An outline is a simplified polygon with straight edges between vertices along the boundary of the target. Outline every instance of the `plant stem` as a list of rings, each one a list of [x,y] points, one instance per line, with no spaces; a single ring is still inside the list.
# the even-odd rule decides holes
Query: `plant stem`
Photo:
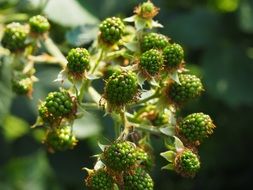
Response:
[[[154,94],[141,100],[136,103],[128,105],[131,107],[132,106],[137,106],[147,102],[150,100],[158,97],[159,93],[158,92],[160,91],[156,91]]]
[[[96,70],[99,64],[103,57],[104,51],[105,50],[101,49],[99,55],[98,59],[95,64],[92,70],[91,69],[91,74],[93,74]]]
[[[94,88],[90,86],[89,88],[88,86],[88,91],[90,95],[94,102],[98,105],[100,104],[101,96]]]

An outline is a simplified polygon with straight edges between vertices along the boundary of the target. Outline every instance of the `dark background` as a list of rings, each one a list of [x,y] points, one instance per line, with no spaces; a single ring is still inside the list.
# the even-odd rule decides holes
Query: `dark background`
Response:
[[[253,0],[179,0],[175,1],[163,0],[155,0],[154,3],[161,8],[160,14],[156,17],[165,27],[158,31],[171,37],[174,41],[183,45],[186,53],[186,59],[188,67],[201,77],[206,88],[204,95],[199,99],[187,105],[182,111],[182,115],[201,111],[211,115],[217,127],[213,136],[204,142],[200,148],[201,170],[194,179],[184,179],[173,172],[160,170],[161,166],[165,165],[166,161],[159,156],[159,152],[164,151],[163,142],[156,138],[152,139],[156,152],[156,165],[152,175],[155,182],[155,190],[194,190],[253,189],[253,152],[252,148],[253,142],[253,41]],[[0,190],[74,190],[85,189],[84,182],[85,172],[80,169],[86,167],[92,168],[93,160],[90,156],[99,152],[96,144],[98,139],[102,139],[101,132],[107,137],[113,137],[110,117],[102,117],[103,113],[96,113],[94,117],[87,117],[75,125],[81,140],[75,150],[52,154],[47,153],[44,146],[40,144],[41,134],[40,129],[32,130],[28,127],[35,122],[37,113],[36,108],[39,99],[43,99],[50,90],[57,89],[57,84],[52,82],[56,77],[60,69],[56,66],[40,65],[36,66],[37,72],[36,76],[41,80],[35,86],[34,98],[30,100],[24,97],[16,97],[10,93],[9,78],[5,68],[1,54],[0,71]],[[65,54],[70,47],[79,45],[88,46],[95,33],[90,31],[98,21],[112,15],[131,16],[133,7],[142,1],[134,0],[123,1],[115,0],[77,0],[50,0],[43,11],[48,17],[52,23],[51,36]],[[0,32],[3,28],[3,24],[16,20],[25,21],[32,15],[40,13],[44,1],[36,0],[0,0]]]

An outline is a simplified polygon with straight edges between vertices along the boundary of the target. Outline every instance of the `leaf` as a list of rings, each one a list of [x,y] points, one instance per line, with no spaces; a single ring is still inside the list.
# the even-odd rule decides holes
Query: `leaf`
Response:
[[[169,77],[174,81],[179,84],[181,84],[179,79],[178,72],[176,71],[174,72],[169,74]]]
[[[179,152],[183,149],[185,148],[182,142],[178,137],[174,136],[175,141],[174,142],[176,151]]]
[[[170,164],[168,164],[165,166],[160,169],[174,170],[174,166],[171,162]]]
[[[252,23],[253,17],[253,1],[249,0],[245,0],[241,2],[239,9],[239,25],[242,30],[246,32],[252,33],[253,31],[253,21]]]
[[[66,33],[66,39],[69,44],[73,46],[82,46],[87,44],[91,42],[96,39],[96,38],[98,34],[98,25],[96,24],[83,24],[85,25],[78,26],[74,28]]]
[[[74,123],[73,130],[74,134],[78,137],[76,138],[82,139],[90,137],[95,135],[99,133],[101,129],[101,124],[100,126],[99,120],[93,115],[88,113],[88,112],[84,114],[84,116],[80,119],[76,119]]]
[[[173,162],[175,158],[176,154],[174,151],[165,151],[167,152],[163,152],[159,154],[168,161],[171,162]]]
[[[98,19],[92,15],[80,5],[77,1],[73,0],[60,0],[62,1],[56,0],[50,0],[44,10],[44,12],[50,20],[51,20],[63,26],[68,27],[74,27],[85,24],[94,24],[98,23]],[[64,10],[64,15],[63,13]]]
[[[3,125],[4,134],[7,140],[9,141],[13,141],[18,138],[22,136],[28,132],[29,130],[29,124],[25,121],[22,119],[12,115],[7,115],[4,120]]]
[[[168,136],[174,136],[175,134],[175,128],[171,125],[170,125],[167,127],[160,128],[160,131],[164,134]]]
[[[0,55],[0,125],[2,124],[5,117],[8,114],[11,103],[13,96],[12,90],[11,87],[11,59],[10,59],[6,56],[1,57]]]
[[[125,47],[131,51],[135,52],[139,52],[140,51],[139,44],[138,42],[134,41],[130,42],[127,43],[123,45],[125,46]]]

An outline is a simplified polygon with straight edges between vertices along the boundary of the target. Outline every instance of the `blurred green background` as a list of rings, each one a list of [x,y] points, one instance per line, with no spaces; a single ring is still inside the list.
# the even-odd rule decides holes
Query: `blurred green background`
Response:
[[[167,162],[158,155],[165,149],[161,140],[154,138],[153,142],[156,152],[156,165],[152,175],[155,181],[155,190],[192,190],[253,189],[253,163],[252,159],[253,131],[253,31],[253,0],[153,0],[155,4],[161,8],[160,14],[156,17],[165,27],[159,31],[169,36],[176,42],[182,44],[185,49],[187,66],[202,78],[206,88],[204,95],[198,100],[190,103],[182,111],[183,115],[201,111],[211,115],[217,126],[216,133],[200,147],[200,154],[202,162],[202,167],[195,179],[184,179],[173,172],[159,170]],[[35,84],[34,96],[32,100],[22,97],[17,97],[11,94],[9,69],[4,56],[0,55],[0,190],[76,190],[85,189],[84,182],[85,172],[80,169],[86,167],[92,168],[93,160],[90,156],[98,153],[97,140],[102,138],[101,132],[108,137],[113,137],[110,117],[103,117],[103,112],[95,113],[93,117],[88,116],[76,122],[75,126],[80,142],[74,150],[52,154],[47,153],[43,145],[39,142],[40,130],[31,130],[30,126],[36,121],[36,106],[39,99],[43,99],[49,91],[57,89],[58,84],[52,82],[60,71],[59,67],[51,65],[36,65],[37,71],[36,75],[41,81]],[[122,1],[116,0],[48,0],[0,0],[0,31],[2,32],[4,24],[14,21],[26,21],[31,16],[42,12],[49,18],[52,25],[51,36],[65,54],[70,47],[79,46],[88,47],[95,36],[98,22],[109,16],[118,15],[123,16],[131,16],[133,7],[142,2],[135,0]]]

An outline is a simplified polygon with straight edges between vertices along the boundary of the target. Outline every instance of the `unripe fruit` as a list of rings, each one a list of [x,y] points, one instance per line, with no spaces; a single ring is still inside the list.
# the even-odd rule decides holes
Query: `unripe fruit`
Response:
[[[125,26],[121,19],[117,17],[110,17],[112,18],[108,18],[103,21],[102,22],[99,27],[101,40],[106,43],[110,44],[114,44],[120,40],[124,32]]]
[[[149,33],[145,35],[144,35],[143,39],[141,41],[141,50],[144,52],[151,49],[157,49],[161,50],[165,48],[168,44],[169,46],[169,42],[167,37],[161,34],[155,33]]]
[[[56,128],[54,128],[48,132],[45,142],[51,149],[59,151],[63,151],[68,149],[72,149],[77,143],[77,139],[75,137],[72,133],[72,130],[70,126],[60,126]]]
[[[160,10],[156,7],[154,5],[151,1],[149,1],[142,3],[142,4],[135,8],[134,13],[135,13],[140,17],[144,19],[151,19],[157,15],[159,11]]]
[[[57,118],[69,115],[69,114],[73,113],[75,105],[74,101],[73,101],[68,92],[64,91],[58,91],[54,92],[50,92],[46,98],[45,102],[45,106],[50,114],[54,117]]]
[[[140,154],[138,154],[138,149],[136,149],[135,145],[132,143],[128,141],[118,141],[120,142],[115,142],[104,150],[103,154],[101,155],[101,159],[107,167],[115,171],[124,171],[129,169],[137,164],[140,159],[142,156],[140,158]]]
[[[179,77],[180,84],[174,82],[170,84],[168,89],[167,90],[167,95],[168,97],[173,103],[180,104],[184,103],[201,95],[202,92],[204,91],[203,86],[200,79],[195,76],[196,75],[186,74],[180,74]]]
[[[140,59],[140,63],[139,64],[141,69],[143,70],[144,74],[146,74],[150,76],[154,76],[158,74],[160,74],[159,73],[163,67],[163,57],[161,52],[155,49],[150,49],[141,55]]]
[[[24,26],[19,23],[14,22],[9,24],[8,24],[5,29],[4,32],[1,43],[2,43],[3,46],[11,51],[15,51],[24,49],[26,46],[26,42],[28,35],[28,31],[27,27]]]
[[[12,82],[12,89],[16,94],[21,95],[25,95],[29,94],[32,90],[32,82],[30,78],[22,78],[24,79],[16,80],[18,79],[13,79]]]
[[[184,58],[184,51],[182,47],[178,44],[174,43],[175,44],[168,45],[168,46],[164,48],[163,52],[165,65],[169,68],[177,68],[182,62]]]
[[[67,64],[67,68],[69,72],[75,76],[78,76],[83,74],[86,69],[87,71],[90,67],[89,63],[90,61],[90,55],[88,51],[84,48],[74,48],[76,49],[72,49],[68,52],[67,59],[68,63]]]
[[[39,15],[35,15],[37,16],[34,16],[29,19],[29,23],[31,31],[31,32],[38,33],[44,33],[48,31],[50,27],[50,25],[46,17]]]
[[[100,170],[94,170],[90,172],[86,180],[86,184],[89,189],[94,190],[113,190],[114,188],[114,181],[112,177],[103,169],[98,169]]]
[[[203,140],[212,134],[215,127],[212,120],[209,115],[207,115],[203,113],[194,113],[189,115],[182,120],[178,126],[179,134],[183,135],[188,141],[192,142],[197,141],[201,141]]]
[[[107,80],[104,92],[105,99],[107,100],[110,105],[121,106],[126,104],[134,100],[138,92],[138,86],[137,77],[135,73],[122,71],[123,72],[119,72],[115,73]]]
[[[134,170],[128,172],[124,174],[123,179],[124,177],[124,189],[127,190],[153,190],[153,186],[154,186],[152,178],[150,176],[143,168],[139,167]]]
[[[196,173],[200,168],[200,162],[198,156],[190,150],[188,149],[186,149],[176,155],[174,162],[175,171],[181,175],[185,177],[194,177]]]

